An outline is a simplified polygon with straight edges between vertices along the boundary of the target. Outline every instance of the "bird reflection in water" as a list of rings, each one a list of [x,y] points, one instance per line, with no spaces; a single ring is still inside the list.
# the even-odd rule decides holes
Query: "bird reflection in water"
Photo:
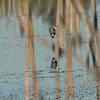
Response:
[[[49,32],[51,37],[54,38],[55,37],[56,29],[59,27],[55,26],[50,28],[49,27]]]
[[[44,100],[44,94],[42,93],[40,93],[40,99],[38,100]]]

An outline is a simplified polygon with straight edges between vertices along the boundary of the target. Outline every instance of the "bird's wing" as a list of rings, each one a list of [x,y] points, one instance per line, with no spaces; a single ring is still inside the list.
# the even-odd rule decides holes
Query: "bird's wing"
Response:
[[[56,30],[54,27],[53,29],[54,33]]]

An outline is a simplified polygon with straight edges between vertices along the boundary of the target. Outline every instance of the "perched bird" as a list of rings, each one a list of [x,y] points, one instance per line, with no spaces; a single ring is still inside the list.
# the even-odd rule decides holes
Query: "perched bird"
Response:
[[[49,27],[49,32],[52,38],[54,38],[55,37],[56,29],[59,27],[55,26],[50,28]]]
[[[53,57],[51,64],[51,68],[53,69],[57,69],[58,68],[56,59],[54,58]]]

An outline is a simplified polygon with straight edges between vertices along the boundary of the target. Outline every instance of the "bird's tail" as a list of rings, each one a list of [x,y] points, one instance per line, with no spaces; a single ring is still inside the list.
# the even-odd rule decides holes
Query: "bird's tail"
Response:
[[[58,65],[56,69],[59,69]]]

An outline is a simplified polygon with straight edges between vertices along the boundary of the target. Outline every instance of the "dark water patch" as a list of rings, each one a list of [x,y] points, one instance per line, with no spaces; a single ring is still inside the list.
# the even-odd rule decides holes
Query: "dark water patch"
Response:
[[[49,77],[44,76],[42,77],[37,77],[41,79],[42,78],[43,79],[47,79],[52,78],[52,79],[56,77],[52,76],[49,76]]]
[[[66,71],[57,71],[59,72],[52,71],[47,72],[50,73],[66,73]]]

